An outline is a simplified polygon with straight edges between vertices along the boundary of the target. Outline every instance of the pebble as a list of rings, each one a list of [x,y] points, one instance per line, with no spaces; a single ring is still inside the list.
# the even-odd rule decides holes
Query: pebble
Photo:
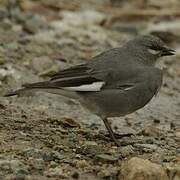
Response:
[[[95,158],[96,161],[107,162],[112,162],[110,163],[118,161],[119,157],[116,157],[112,155],[104,154],[98,154],[100,155],[96,155]]]
[[[96,142],[92,141],[86,141],[85,144],[84,144],[78,148],[76,149],[76,153],[86,155],[93,156],[102,152],[102,148],[99,146],[98,146]]]
[[[171,180],[179,180],[180,178],[180,164],[176,164],[172,166],[167,166],[167,172],[170,179]]]
[[[89,166],[89,163],[85,160],[79,160],[78,162],[77,160],[76,167],[80,168],[84,168]]]
[[[153,151],[157,150],[158,146],[157,148],[157,145],[151,144],[134,144],[134,147],[136,147],[143,150],[143,151],[148,152],[155,152]]]
[[[180,139],[180,128],[179,130],[175,132],[175,136]]]
[[[29,149],[25,149],[23,152],[23,155],[27,157],[31,157],[39,159],[42,158],[42,151],[38,149],[32,148],[27,148]]]
[[[122,157],[126,157],[132,154],[134,154],[134,147],[132,145],[128,145],[124,147],[121,147],[120,152]]]
[[[162,131],[161,130],[157,128],[152,126],[147,126],[149,127],[145,127],[142,131],[141,134],[146,136],[159,137],[161,134],[162,136]]]
[[[47,26],[47,24],[44,18],[41,17],[36,15],[37,16],[32,16],[32,17],[23,22],[23,29],[29,33],[35,34],[36,33],[42,28],[46,28]]]
[[[40,56],[42,57],[36,57],[32,59],[31,64],[33,69],[38,73],[42,73],[42,75],[47,73],[46,71],[50,69],[50,67],[51,69],[54,63],[49,57],[45,56]]]
[[[63,171],[61,167],[56,167],[54,168],[49,168],[49,170],[44,172],[44,176],[45,175],[49,177],[58,177],[56,176],[63,178],[65,178],[65,174],[64,176]]]
[[[45,163],[43,159],[36,159],[36,161],[34,163],[34,167],[38,170],[43,170],[45,167]]]

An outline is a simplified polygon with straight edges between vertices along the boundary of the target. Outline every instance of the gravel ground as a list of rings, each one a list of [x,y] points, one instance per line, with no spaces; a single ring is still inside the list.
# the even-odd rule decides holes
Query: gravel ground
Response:
[[[8,0],[1,0],[0,5],[0,91],[1,95],[10,90],[18,88],[21,84],[47,79],[58,71],[76,64],[89,61],[90,58],[107,49],[119,46],[139,34],[154,34],[159,36],[170,46],[176,50],[176,56],[164,58],[159,62],[158,66],[164,69],[164,82],[159,94],[144,108],[123,118],[112,118],[112,125],[122,145],[119,149],[110,139],[101,119],[87,111],[77,102],[59,96],[46,93],[38,93],[26,96],[8,98],[0,97],[0,179],[26,179],[30,180],[63,179],[94,179],[131,180],[135,179],[148,180],[160,179],[165,180],[180,180],[180,61],[180,2],[176,0],[155,1],[151,0],[145,1],[141,0],[135,1],[101,0],[97,1],[93,0],[74,0],[70,1],[56,0]],[[139,167],[140,171],[133,167]]]

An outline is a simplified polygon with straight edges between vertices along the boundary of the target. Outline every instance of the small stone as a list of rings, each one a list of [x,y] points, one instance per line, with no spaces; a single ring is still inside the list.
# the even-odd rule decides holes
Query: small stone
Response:
[[[169,179],[165,171],[161,165],[153,163],[148,160],[141,159],[141,158],[134,157],[129,160],[122,163],[121,168],[121,172],[119,178],[119,180],[156,180],[154,179],[161,180],[169,180]]]
[[[100,154],[95,156],[95,160],[103,162],[114,162],[118,161],[119,157],[116,157],[112,155],[104,154]]]
[[[65,158],[63,153],[59,153],[58,151],[51,151],[53,152],[49,154],[53,157],[53,160],[61,160]]]
[[[40,73],[39,76],[45,77],[47,77],[45,76],[50,77],[58,73],[59,69],[59,66],[57,65],[53,65],[53,66],[46,70]]]
[[[77,160],[76,167],[80,168],[84,168],[89,166],[89,163],[85,160],[79,160],[78,162]]]
[[[36,33],[42,28],[43,28],[47,27],[45,19],[41,18],[43,17],[37,16],[32,16],[31,18],[27,19],[26,18],[26,22],[25,20],[23,24],[23,29],[29,33],[35,34]]]
[[[176,153],[180,155],[180,148],[177,148],[176,151]]]
[[[157,128],[152,126],[147,126],[149,127],[145,127],[142,131],[141,134],[147,136],[160,137],[158,136],[162,135],[162,131],[161,130]]]
[[[25,149],[23,152],[24,156],[29,157],[38,158],[36,159],[42,158],[42,151],[38,149],[32,148],[27,148],[29,149]]]
[[[132,145],[128,145],[124,147],[121,147],[120,152],[122,156],[122,157],[126,157],[132,154],[134,154],[134,147]]]
[[[76,153],[86,155],[93,156],[102,152],[102,148],[98,146],[96,142],[92,141],[86,141],[85,144],[84,144],[78,148],[76,149]]]
[[[134,144],[134,147],[136,147],[143,150],[145,152],[155,152],[153,151],[157,150],[158,146],[157,148],[157,145],[151,144]]]
[[[180,178],[180,164],[176,164],[172,166],[168,166],[167,169],[167,173],[170,179],[171,180],[171,179],[174,180],[179,180]]]
[[[152,120],[155,122],[153,123],[159,124],[161,122],[159,121],[161,120],[157,119]]]
[[[65,178],[66,177],[63,173],[63,171],[61,167],[54,167],[56,168],[51,168],[47,171],[43,172],[45,173],[43,174],[49,177],[58,177]]]
[[[32,59],[31,63],[32,67],[36,72],[41,73],[46,71],[53,66],[54,62],[49,58],[45,56],[40,56],[42,57],[36,57],[33,59]]]
[[[74,172],[71,176],[72,178],[77,179],[79,178],[79,173],[78,172]]]
[[[102,168],[98,173],[97,175],[102,179],[118,179],[116,178],[119,170],[117,167],[109,166],[107,167],[109,168],[103,167]]]
[[[34,163],[34,167],[39,170],[40,170],[44,169],[45,165],[45,163],[43,159],[36,159],[36,161]]]
[[[75,121],[74,119],[70,118],[63,118],[63,120],[61,121],[59,121],[62,126],[69,127],[80,127],[80,124]]]
[[[176,129],[175,136],[180,139],[180,129],[178,129],[177,131]]]
[[[54,162],[56,161],[51,161],[49,166],[51,167],[49,168],[54,168],[58,166],[58,163]]]
[[[6,62],[5,58],[3,58],[0,54],[0,65],[6,64],[4,63]]]

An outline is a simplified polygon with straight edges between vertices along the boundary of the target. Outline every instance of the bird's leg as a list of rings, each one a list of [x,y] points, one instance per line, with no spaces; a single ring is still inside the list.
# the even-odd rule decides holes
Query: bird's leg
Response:
[[[120,146],[120,144],[118,140],[117,140],[111,127],[107,119],[108,118],[102,118],[106,128],[107,128],[108,131],[111,139],[114,141],[117,146]]]

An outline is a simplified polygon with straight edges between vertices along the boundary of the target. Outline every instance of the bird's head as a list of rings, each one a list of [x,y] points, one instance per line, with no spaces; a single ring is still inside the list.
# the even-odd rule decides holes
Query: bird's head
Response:
[[[170,56],[175,54],[175,51],[172,49],[166,46],[166,44],[159,38],[155,36],[150,35],[146,35],[144,36],[139,36],[132,40],[127,43],[128,49],[133,52],[135,56],[138,56],[143,58],[143,61],[148,61],[150,60],[152,62],[146,62],[150,64],[154,64],[158,58],[165,56]]]

